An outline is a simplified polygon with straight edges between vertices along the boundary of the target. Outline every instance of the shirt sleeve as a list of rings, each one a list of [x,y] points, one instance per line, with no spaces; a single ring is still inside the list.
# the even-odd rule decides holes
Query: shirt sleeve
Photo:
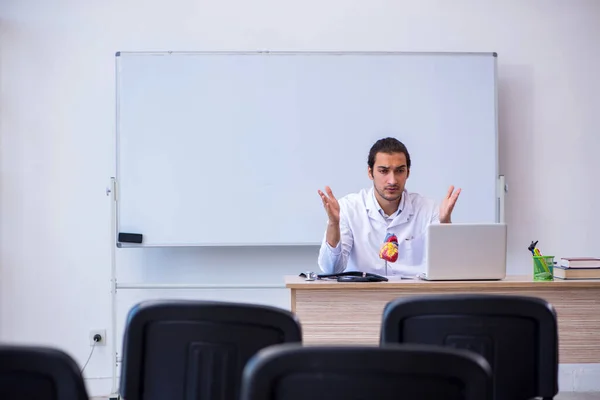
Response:
[[[433,210],[431,211],[431,215],[430,224],[440,224],[439,209],[439,205],[438,203],[434,201],[433,204]]]
[[[342,212],[343,207],[341,205],[340,218],[340,240],[336,247],[330,246],[326,239],[326,231],[323,237],[319,253],[318,262],[321,271],[326,274],[333,274],[340,273],[345,271],[353,244],[353,235],[347,220],[346,212]]]

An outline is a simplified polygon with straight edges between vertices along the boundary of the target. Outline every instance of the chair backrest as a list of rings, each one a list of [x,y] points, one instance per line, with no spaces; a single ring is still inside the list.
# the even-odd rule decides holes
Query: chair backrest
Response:
[[[291,312],[273,307],[250,304],[187,300],[144,301],[131,309],[126,322],[123,344],[123,359],[119,394],[127,400],[195,400],[199,399],[232,400],[239,398],[241,375],[246,362],[259,350],[270,345],[291,342],[302,342],[300,323]]]
[[[45,347],[14,345],[0,345],[0,399],[5,400],[89,400],[83,378],[78,366],[72,358],[61,350]]]
[[[441,345],[471,350],[484,356],[491,366],[494,377],[495,400],[531,399],[537,396],[552,397],[558,393],[558,332],[556,315],[552,306],[542,299],[532,297],[505,295],[457,294],[399,298],[388,303],[384,309],[381,329],[380,344],[401,343],[415,343]]]
[[[492,379],[489,365],[482,356],[462,350],[423,345],[357,346],[302,346],[294,344],[272,346],[257,353],[247,364],[243,376],[241,400],[329,400],[333,399],[356,400],[372,399],[383,400],[411,399],[428,400],[490,400],[492,395]]]

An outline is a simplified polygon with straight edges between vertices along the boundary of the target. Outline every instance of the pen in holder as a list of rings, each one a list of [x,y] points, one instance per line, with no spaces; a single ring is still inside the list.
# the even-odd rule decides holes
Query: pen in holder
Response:
[[[543,256],[533,255],[533,281],[554,281],[553,276],[554,256]]]

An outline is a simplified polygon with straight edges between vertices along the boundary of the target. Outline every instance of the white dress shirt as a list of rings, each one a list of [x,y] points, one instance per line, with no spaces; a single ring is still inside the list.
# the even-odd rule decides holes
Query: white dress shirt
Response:
[[[427,226],[432,223],[439,223],[439,208],[435,201],[426,198],[416,193],[403,192],[398,210],[390,216],[386,216],[375,197],[373,187],[345,196],[338,200],[340,207],[340,226],[341,236],[339,244],[334,248],[327,243],[325,234],[319,251],[318,264],[323,273],[330,274],[351,271],[371,272],[380,275],[412,277],[422,271],[425,261],[425,243]],[[379,252],[387,233],[394,233],[398,239],[398,259],[395,263],[388,262],[386,275],[385,260],[379,258]]]

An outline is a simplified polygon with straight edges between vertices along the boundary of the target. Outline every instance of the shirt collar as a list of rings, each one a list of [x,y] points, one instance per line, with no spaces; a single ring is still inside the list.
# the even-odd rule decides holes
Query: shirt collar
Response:
[[[375,196],[374,192],[374,188],[370,188],[370,193],[369,200],[367,204],[367,209],[374,209],[378,211],[383,217],[385,213],[378,202]],[[408,193],[406,189],[404,189],[398,208],[390,217],[395,217],[399,215],[402,211],[406,209],[406,200]]]

